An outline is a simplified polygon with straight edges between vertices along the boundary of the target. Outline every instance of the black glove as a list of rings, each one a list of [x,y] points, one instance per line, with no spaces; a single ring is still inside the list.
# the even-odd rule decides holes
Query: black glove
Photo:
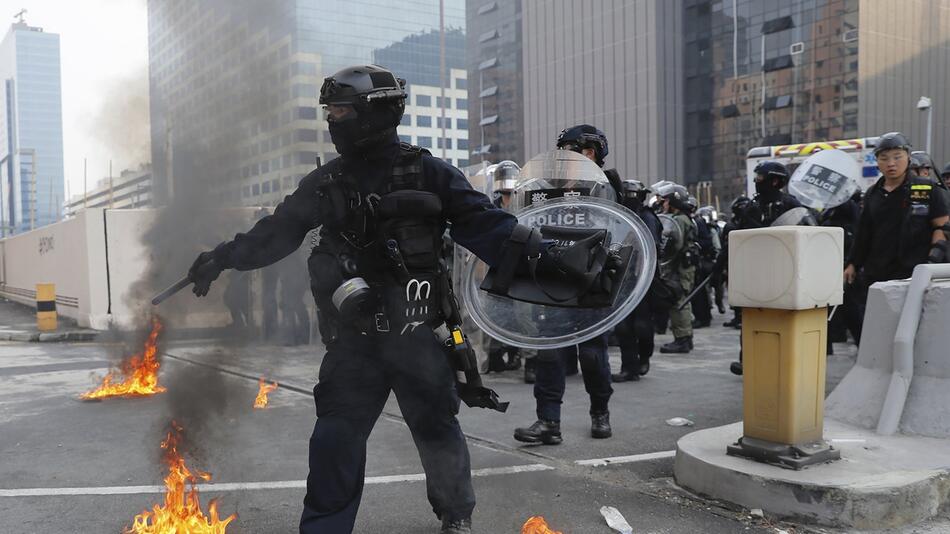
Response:
[[[941,241],[934,244],[930,250],[928,257],[928,263],[932,264],[939,263],[946,263],[948,260],[948,241]]]
[[[574,241],[570,245],[552,244],[542,252],[537,267],[539,278],[548,277],[566,279],[584,292],[610,292],[612,288],[612,279],[616,274],[622,262],[620,255],[605,248],[603,244],[605,234],[596,234]]]
[[[200,254],[192,265],[188,272],[188,276],[194,282],[193,292],[196,296],[201,297],[207,295],[212,282],[217,279],[223,269],[215,260],[213,256],[213,252],[207,251]]]

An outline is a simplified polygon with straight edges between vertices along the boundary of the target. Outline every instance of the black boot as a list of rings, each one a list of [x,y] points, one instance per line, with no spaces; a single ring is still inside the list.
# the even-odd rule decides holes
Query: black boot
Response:
[[[640,381],[640,375],[636,372],[622,370],[621,372],[611,375],[612,381],[616,383],[631,381]]]
[[[521,368],[522,364],[522,358],[520,354],[516,349],[512,349],[512,351],[508,353],[509,358],[506,366],[506,370],[517,370]]]
[[[524,362],[524,382],[527,384],[534,384],[536,380],[536,367],[535,358],[527,358]]]
[[[472,531],[471,526],[471,519],[469,518],[453,520],[449,520],[447,517],[442,520],[441,534],[471,534]]]
[[[488,354],[488,366],[486,374],[494,372],[499,373],[505,371],[507,367],[507,365],[504,359],[504,351],[493,351]]]
[[[697,329],[709,327],[711,323],[707,320],[698,320],[698,319],[692,321],[692,325],[693,329]]]
[[[610,438],[612,435],[612,431],[609,419],[609,412],[605,412],[601,413],[591,414],[591,436],[596,439],[601,439]]]
[[[672,342],[661,346],[660,351],[662,353],[683,353],[681,354],[689,353],[692,347],[691,337],[678,337]]]
[[[689,344],[689,349],[692,350],[694,349],[693,338],[693,336],[691,335],[687,337]]]
[[[637,372],[638,370],[639,375],[643,376],[649,373],[650,367],[650,362],[649,358],[641,358],[638,367]]]
[[[723,323],[723,327],[741,328],[741,320],[738,316],[734,316],[733,319],[727,322]]]
[[[516,428],[514,432],[514,439],[527,443],[541,443],[549,445],[561,444],[562,439],[559,422],[539,419],[529,427]]]
[[[733,374],[741,376],[743,375],[743,365],[741,361],[740,361],[730,363],[730,370]]]

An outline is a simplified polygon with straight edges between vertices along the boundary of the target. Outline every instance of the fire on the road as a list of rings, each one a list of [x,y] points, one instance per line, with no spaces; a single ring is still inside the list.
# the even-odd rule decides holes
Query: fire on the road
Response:
[[[131,526],[125,530],[125,534],[224,534],[228,524],[236,518],[235,513],[222,520],[218,518],[217,503],[214,499],[209,504],[207,517],[202,513],[197,487],[198,480],[211,481],[210,473],[189,470],[177,449],[182,433],[182,427],[172,421],[172,429],[161,444],[169,471],[165,481],[166,490],[164,505],[154,505],[151,510],[144,511],[135,517]],[[186,491],[186,483],[191,487]]]
[[[259,380],[259,390],[253,406],[256,409],[261,409],[266,407],[268,403],[268,393],[278,388],[278,383],[274,381],[271,385],[266,383],[262,376]]]
[[[522,528],[522,534],[562,534],[561,532],[552,530],[548,525],[542,516],[532,516],[524,524]]]
[[[91,400],[119,396],[127,397],[152,395],[163,392],[165,388],[158,385],[158,375],[160,364],[157,358],[157,342],[162,326],[158,318],[154,317],[152,321],[152,329],[146,342],[142,353],[134,355],[123,360],[118,370],[112,370],[104,377],[101,385],[97,388],[82,394],[80,398],[84,400]]]

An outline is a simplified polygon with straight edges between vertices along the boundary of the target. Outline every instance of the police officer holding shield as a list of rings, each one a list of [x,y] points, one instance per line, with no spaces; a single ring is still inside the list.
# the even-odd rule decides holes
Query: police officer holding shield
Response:
[[[493,205],[508,212],[512,212],[512,196],[521,169],[514,161],[506,160],[489,166],[486,170],[487,177],[491,184],[491,193]],[[507,345],[493,338],[489,338],[487,353],[488,358],[487,365],[487,372],[502,372],[508,370],[518,370],[521,366],[522,355],[519,348]],[[509,356],[506,363],[505,355]],[[533,362],[529,365],[533,367]]]
[[[211,284],[224,269],[251,270],[273,263],[297,250],[307,232],[320,226],[321,240],[308,260],[312,290],[320,312],[320,331],[327,350],[314,391],[317,419],[310,441],[309,470],[300,533],[351,533],[363,489],[367,440],[392,390],[424,464],[428,498],[445,534],[469,534],[475,501],[468,450],[456,416],[461,397],[468,405],[504,409],[493,392],[479,385],[474,355],[461,329],[458,308],[441,257],[443,232],[450,221],[452,238],[491,265],[533,265],[534,281],[567,280],[592,296],[610,283],[602,242],[588,241],[582,246],[538,242],[535,230],[519,225],[512,215],[494,207],[485,195],[474,190],[459,170],[417,147],[400,143],[395,131],[405,108],[405,82],[381,66],[347,67],[325,80],[320,93],[333,142],[340,156],[305,176],[295,191],[250,230],[198,256],[188,274],[196,295],[205,296]],[[466,382],[456,382],[458,370],[465,370]],[[523,255],[525,240],[537,246]]]
[[[513,438],[524,443],[560,444],[563,440],[560,430],[561,406],[566,384],[567,367],[570,359],[578,358],[586,390],[590,397],[591,437],[598,439],[610,438],[612,434],[609,418],[608,402],[613,392],[608,355],[607,332],[578,345],[557,349],[539,351],[536,358],[534,391],[537,419],[531,426],[515,428]],[[562,130],[557,140],[557,148],[580,153],[603,168],[608,152],[607,139],[603,132],[590,125],[583,124]],[[606,195],[616,197],[616,190]]]

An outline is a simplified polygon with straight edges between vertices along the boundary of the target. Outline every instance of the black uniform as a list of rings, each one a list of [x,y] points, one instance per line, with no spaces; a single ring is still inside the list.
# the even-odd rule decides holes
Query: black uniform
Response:
[[[854,285],[845,286],[843,303],[839,306],[828,326],[828,342],[830,355],[832,342],[844,342],[847,338],[847,331],[850,331],[856,343],[860,342],[863,319],[864,304],[856,301]],[[854,236],[861,210],[857,199],[852,198],[840,205],[823,211],[819,217],[819,224],[823,226],[843,228],[844,236],[845,265],[854,243]]]
[[[932,178],[918,177],[909,171],[901,186],[890,192],[885,191],[883,177],[868,189],[864,198],[864,207],[859,218],[853,247],[847,262],[856,268],[857,276],[848,293],[849,300],[856,309],[852,312],[863,317],[868,290],[871,284],[880,281],[909,278],[915,266],[927,262],[933,234],[932,220],[948,215],[948,202],[943,190],[938,188]]]
[[[636,380],[641,373],[649,368],[649,361],[655,349],[655,334],[651,304],[652,295],[648,294],[641,301],[631,314],[618,325],[615,330],[621,353],[621,367],[620,376],[615,376],[615,380],[629,378]],[[662,237],[662,225],[656,214],[650,209],[644,206],[639,202],[626,199],[624,204],[641,218],[648,228],[658,248]],[[651,287],[650,293],[654,292]]]
[[[308,231],[322,225],[320,243],[309,259],[312,289],[320,311],[320,330],[327,349],[314,393],[318,418],[310,442],[310,471],[300,532],[310,533],[351,532],[354,523],[363,485],[367,439],[389,395],[393,391],[418,448],[426,475],[427,493],[435,513],[444,519],[469,518],[475,505],[468,450],[456,416],[459,404],[454,371],[432,329],[439,321],[438,279],[433,278],[433,264],[438,262],[439,241],[449,220],[453,239],[492,266],[499,260],[502,248],[517,222],[512,215],[494,208],[486,196],[474,190],[458,169],[411,146],[400,144],[394,132],[386,140],[359,155],[337,158],[306,176],[294,192],[249,231],[216,248],[212,256],[222,267],[249,270],[272,264],[296,250]],[[354,260],[358,272],[379,296],[384,305],[355,320],[344,320],[331,302],[332,292],[343,282],[344,257]],[[422,219],[406,217],[392,227],[381,223],[381,197],[406,190],[433,192],[442,203],[438,217]],[[396,263],[381,249],[387,238],[397,238],[411,282],[403,284]],[[400,304],[399,296],[412,292],[416,292]]]

